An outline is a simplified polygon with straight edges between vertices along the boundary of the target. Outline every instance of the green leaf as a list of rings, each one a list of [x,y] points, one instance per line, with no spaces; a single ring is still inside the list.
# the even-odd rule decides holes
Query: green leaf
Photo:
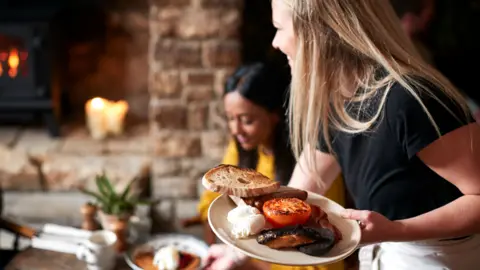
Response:
[[[104,204],[102,208],[102,211],[106,214],[112,214],[112,208],[110,204]]]
[[[101,195],[89,190],[81,188],[80,191],[83,193],[93,197],[98,201],[102,203],[103,204],[107,204],[107,203],[103,197]]]
[[[113,204],[112,206],[111,213],[115,215],[119,215],[121,213],[121,209],[119,204]]]
[[[133,205],[128,202],[121,202],[119,205],[121,212],[122,213],[132,212],[134,209],[135,208],[134,205]]]
[[[95,182],[96,182],[97,187],[99,191],[104,197],[109,198],[110,196],[110,194],[106,187],[105,188],[103,177],[101,176],[96,176]]]
[[[118,197],[115,191],[115,190],[111,184],[109,180],[104,173],[101,178],[104,185],[108,190],[110,194],[110,196],[116,198]]]
[[[101,191],[105,198],[106,202],[110,204],[115,202],[118,198],[118,197],[108,178],[105,173],[104,171],[102,174],[97,176],[96,179],[97,185],[100,191]]]
[[[133,178],[124,190],[120,198],[122,200],[126,200],[127,197],[130,192],[131,187],[133,183],[137,180],[137,177]]]

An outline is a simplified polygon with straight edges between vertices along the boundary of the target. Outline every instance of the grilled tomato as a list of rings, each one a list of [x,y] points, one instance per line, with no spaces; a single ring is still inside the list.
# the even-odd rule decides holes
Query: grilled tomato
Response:
[[[276,228],[279,228],[287,226],[303,224],[307,222],[312,212],[310,205],[299,199],[295,198],[275,198],[265,202],[263,205],[263,212],[266,219],[270,224]]]

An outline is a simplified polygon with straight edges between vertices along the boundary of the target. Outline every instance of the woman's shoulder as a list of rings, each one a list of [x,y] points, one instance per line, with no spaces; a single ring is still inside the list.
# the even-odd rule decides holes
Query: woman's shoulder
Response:
[[[431,98],[438,98],[442,100],[446,99],[447,95],[439,88],[434,86],[433,84],[420,82],[415,82],[415,84],[408,84],[413,90],[413,92],[409,89],[399,82],[396,81],[391,83],[387,97],[387,104],[393,106],[402,106],[410,104],[415,104],[419,101],[427,101]]]
[[[234,165],[238,165],[238,151],[237,146],[234,139],[231,138],[228,143],[222,162],[224,164]]]
[[[233,151],[233,148],[236,152],[237,148],[237,145],[234,139],[233,138],[229,138],[227,148],[228,149],[232,148]]]
[[[464,119],[468,113],[467,107],[465,102],[460,95],[453,96],[434,84],[422,80],[410,85],[411,90],[398,82],[394,82],[390,88],[386,98],[385,105],[388,113],[397,115],[406,114],[418,115],[419,113],[424,114],[430,114],[433,118],[436,114],[438,117],[446,113],[450,114],[453,118]]]
[[[421,149],[441,136],[470,123],[474,121],[468,110],[461,100],[455,98],[447,94],[444,90],[427,83],[421,88],[413,88],[413,93],[408,89],[399,83],[394,83],[387,94],[385,104],[385,117],[389,127],[400,142],[404,144],[410,155],[416,154]]]

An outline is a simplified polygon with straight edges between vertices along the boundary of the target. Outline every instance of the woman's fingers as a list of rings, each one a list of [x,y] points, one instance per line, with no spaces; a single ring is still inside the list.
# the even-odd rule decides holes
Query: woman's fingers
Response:
[[[216,260],[224,256],[225,250],[225,246],[221,245],[213,245],[209,248],[207,256],[204,258],[202,263],[203,265],[207,265],[211,264]]]
[[[341,215],[342,217],[347,219],[356,220],[363,230],[366,226],[371,220],[372,216],[374,212],[363,210],[346,209]]]
[[[234,268],[235,264],[230,258],[224,257],[223,258],[219,258],[211,263],[206,269],[213,270],[231,270]]]

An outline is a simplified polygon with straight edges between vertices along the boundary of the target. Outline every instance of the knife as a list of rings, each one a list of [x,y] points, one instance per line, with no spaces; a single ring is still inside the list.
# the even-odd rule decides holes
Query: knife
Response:
[[[2,228],[12,233],[31,239],[38,235],[38,232],[34,229],[30,227],[22,225],[20,225],[16,223],[6,219],[4,217],[0,217],[0,228]]]
[[[228,196],[233,203],[235,203],[236,206],[245,205],[247,205],[243,199],[239,197],[230,195],[228,195]]]

